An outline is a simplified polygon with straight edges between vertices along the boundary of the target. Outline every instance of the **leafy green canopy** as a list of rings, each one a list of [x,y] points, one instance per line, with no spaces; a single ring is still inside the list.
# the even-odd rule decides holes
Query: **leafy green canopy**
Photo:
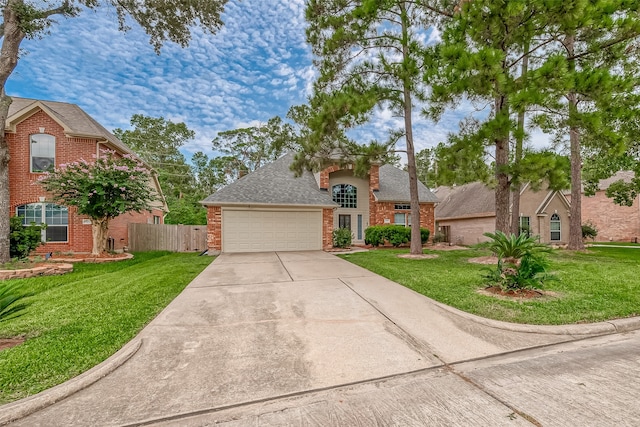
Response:
[[[39,182],[45,190],[51,193],[54,201],[69,206],[76,206],[79,214],[86,215],[95,220],[108,220],[116,217],[126,212],[148,210],[151,202],[157,199],[157,195],[151,189],[150,185],[152,177],[148,168],[134,157],[130,155],[119,157],[112,151],[102,150],[103,155],[92,162],[82,160],[61,166],[52,172],[45,173]]]

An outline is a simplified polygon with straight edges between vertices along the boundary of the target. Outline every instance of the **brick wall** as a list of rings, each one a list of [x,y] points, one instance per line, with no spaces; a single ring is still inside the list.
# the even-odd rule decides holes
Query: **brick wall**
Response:
[[[373,193],[370,197],[370,225],[381,225],[385,224],[385,219],[388,220],[387,224],[394,224],[394,213],[407,213],[410,211],[404,210],[395,210],[396,202],[377,202],[373,199]],[[435,205],[432,203],[420,203],[420,227],[429,229],[432,237],[435,232]]]
[[[323,250],[331,249],[333,245],[332,237],[332,233],[334,228],[334,210],[330,208],[322,210],[322,244]]]
[[[222,244],[221,234],[222,236],[221,226],[222,216],[221,211],[221,207],[217,206],[207,206],[207,243],[208,249],[211,254],[219,253],[222,249]]]
[[[582,197],[582,223],[589,221],[595,225],[598,232],[596,240],[601,241],[635,241],[636,238],[640,240],[640,198],[636,199],[631,207],[621,206],[614,204],[612,199],[607,198],[604,191],[598,191],[593,197]]]
[[[328,167],[321,171],[320,174],[320,179],[319,188],[324,190],[328,190],[329,188],[329,175],[333,172],[340,170],[340,166],[334,165],[329,167]]]

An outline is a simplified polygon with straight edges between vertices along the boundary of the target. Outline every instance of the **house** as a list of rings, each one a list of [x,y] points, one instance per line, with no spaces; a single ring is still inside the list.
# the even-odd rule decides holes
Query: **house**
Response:
[[[465,185],[453,187],[439,187],[434,191],[440,202],[435,210],[436,227],[438,232],[442,234],[444,241],[456,244],[472,245],[489,239],[483,233],[495,231],[495,190],[480,182],[474,182]],[[524,184],[520,194],[520,228],[527,228],[532,235],[539,235],[542,242],[557,244],[568,244],[568,238],[570,203],[563,193],[546,188],[535,192],[529,184]]]
[[[408,173],[389,165],[372,165],[369,174],[363,178],[356,177],[351,169],[332,166],[316,174],[305,172],[296,178],[290,168],[294,158],[294,154],[287,154],[279,159],[243,177],[213,194],[201,202],[208,210],[208,247],[210,253],[310,250],[325,250],[332,247],[332,233],[335,228],[344,227],[352,230],[355,244],[364,244],[364,231],[369,225],[392,224],[411,225]],[[437,199],[431,191],[419,182],[419,194],[421,214],[420,226],[434,231],[434,205]]]
[[[605,193],[611,184],[619,180],[630,182],[634,176],[634,172],[630,171],[622,171],[615,174],[611,177],[600,181],[596,192],[594,196],[586,197],[582,196],[582,224],[589,222],[595,226],[598,233],[596,240],[603,241],[619,241],[636,242],[640,237],[640,197],[636,198],[632,206],[628,207],[615,204],[612,199],[608,198]]]
[[[120,154],[131,154],[131,150],[79,107],[73,104],[13,97],[5,127],[5,132],[11,157],[9,165],[10,207],[13,215],[23,215],[25,226],[32,222],[44,223],[48,226],[43,232],[43,244],[38,248],[38,252],[90,252],[92,248],[91,224],[88,217],[76,214],[76,208],[58,205],[50,202],[50,198],[37,182],[42,173],[55,166],[101,155],[101,150],[108,149]],[[128,223],[162,223],[167,209],[165,201],[158,201],[149,212],[123,214],[110,222],[109,235],[113,250],[120,250],[128,245]],[[162,194],[156,178],[150,184],[158,195]]]

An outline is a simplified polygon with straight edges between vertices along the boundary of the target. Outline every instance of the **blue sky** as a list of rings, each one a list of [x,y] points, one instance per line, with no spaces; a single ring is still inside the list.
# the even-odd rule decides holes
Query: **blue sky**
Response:
[[[228,2],[223,17],[225,26],[214,36],[195,28],[189,48],[185,48],[169,43],[164,46],[160,56],[156,55],[143,31],[133,24],[131,32],[118,32],[115,11],[107,7],[82,13],[78,18],[60,19],[43,39],[25,40],[19,64],[7,84],[8,95],[76,103],[108,129],[128,128],[132,114],[142,114],[186,123],[188,127],[196,132],[196,138],[182,149],[187,156],[199,150],[211,155],[211,141],[218,132],[257,124],[277,115],[284,117],[290,106],[305,103],[315,76],[311,53],[305,39],[304,0],[245,0]],[[417,150],[432,146],[445,139],[448,131],[457,131],[457,122],[474,107],[462,105],[457,111],[447,114],[439,124],[433,124],[416,116],[415,140]],[[373,138],[382,138],[389,129],[396,128],[399,121],[386,111],[378,111],[369,127],[359,134],[364,143]]]

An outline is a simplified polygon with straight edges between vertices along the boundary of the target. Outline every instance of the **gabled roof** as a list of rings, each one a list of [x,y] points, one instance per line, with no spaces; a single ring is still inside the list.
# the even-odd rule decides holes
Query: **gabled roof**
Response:
[[[436,219],[460,218],[482,216],[495,216],[495,191],[480,181],[454,187],[438,187],[436,194],[441,200],[435,209],[435,215]],[[447,197],[440,196],[441,194]]]
[[[310,172],[305,171],[299,178],[289,169],[295,154],[290,153],[273,162],[268,164],[224,187],[200,202],[204,205],[286,205],[316,207],[337,207],[328,192],[320,190],[314,177]]]
[[[58,123],[64,130],[65,134],[72,137],[89,138],[101,140],[122,152],[127,153],[132,153],[131,149],[128,147],[90,116],[77,105],[68,103],[12,97],[12,102],[10,106],[5,128],[8,132],[15,132],[17,124],[41,110],[43,111]]]
[[[374,196],[377,201],[394,202],[410,202],[409,180],[408,172],[405,171],[391,165],[382,165],[379,169],[379,191],[374,191]],[[437,203],[439,200],[434,193],[429,190],[425,185],[418,181],[418,193],[420,202],[430,202]]]

